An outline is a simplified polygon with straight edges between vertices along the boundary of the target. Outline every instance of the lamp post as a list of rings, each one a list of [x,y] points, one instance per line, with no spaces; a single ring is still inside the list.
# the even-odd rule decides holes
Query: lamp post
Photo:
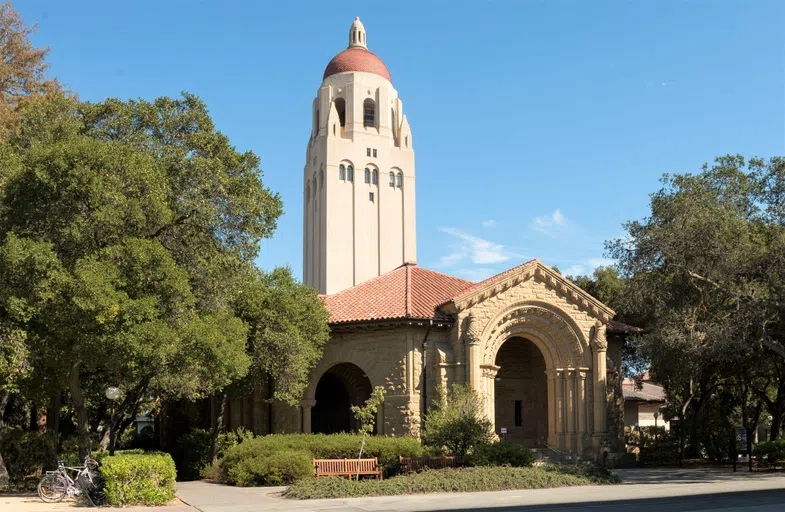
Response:
[[[654,435],[655,439],[655,444],[657,440],[658,429],[657,431],[658,425],[657,427],[657,422],[659,415],[659,411],[655,411],[653,414],[655,422],[654,428],[655,427]]]
[[[770,429],[769,436],[769,440],[771,440],[771,433],[773,429],[773,416],[769,415],[771,416],[768,416],[768,420]]]
[[[115,438],[115,405],[120,396],[120,389],[114,386],[110,386],[106,388],[105,393],[106,398],[110,400],[111,404],[110,429],[109,456],[114,456]]]

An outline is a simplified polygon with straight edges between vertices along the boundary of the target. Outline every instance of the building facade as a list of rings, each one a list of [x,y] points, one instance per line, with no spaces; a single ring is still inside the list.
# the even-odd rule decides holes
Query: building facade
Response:
[[[596,455],[616,449],[623,432],[620,367],[621,342],[632,328],[612,321],[615,312],[536,259],[477,283],[422,268],[416,264],[415,207],[415,169],[411,130],[386,65],[367,49],[366,31],[358,18],[350,27],[349,45],[328,64],[314,102],[304,173],[304,281],[321,291],[330,314],[331,338],[318,365],[312,370],[309,384],[299,408],[264,403],[269,394],[264,386],[244,399],[233,400],[226,415],[230,427],[244,426],[258,432],[341,432],[356,428],[348,406],[365,402],[374,386],[382,386],[388,391],[377,421],[377,435],[418,435],[424,415],[442,391],[457,383],[468,384],[484,399],[485,414],[506,441]]]

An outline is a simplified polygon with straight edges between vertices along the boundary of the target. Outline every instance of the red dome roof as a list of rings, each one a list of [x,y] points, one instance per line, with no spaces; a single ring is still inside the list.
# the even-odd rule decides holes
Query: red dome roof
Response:
[[[390,74],[386,66],[378,56],[368,50],[363,48],[353,47],[345,50],[336,55],[329,63],[325,70],[323,78],[324,79],[335,74],[346,72],[366,72],[376,74],[386,79],[391,82]]]

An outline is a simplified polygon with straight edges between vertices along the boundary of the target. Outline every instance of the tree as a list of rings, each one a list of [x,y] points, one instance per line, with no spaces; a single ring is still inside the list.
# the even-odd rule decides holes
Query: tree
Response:
[[[362,455],[366,436],[373,432],[379,406],[384,402],[385,390],[383,386],[376,386],[363,406],[352,406],[351,410],[355,417],[360,423],[360,430],[362,437],[358,460],[362,458]],[[356,479],[359,480],[359,464]]]
[[[446,395],[441,391],[438,398],[434,402],[434,407],[426,414],[422,436],[423,444],[434,447],[439,450],[445,449],[449,453],[456,456],[463,457],[479,444],[489,442],[493,436],[492,425],[483,412],[483,401],[470,385],[454,385]]]
[[[52,298],[24,322],[28,337],[35,337],[41,357],[33,372],[67,387],[77,418],[81,456],[89,450],[90,427],[101,419],[88,417],[90,400],[100,400],[105,386],[118,385],[124,394],[111,423],[116,424],[147,396],[194,399],[219,391],[246,374],[250,361],[246,348],[250,327],[232,311],[242,285],[234,276],[246,274],[258,252],[260,240],[272,234],[281,211],[280,198],[263,186],[256,155],[236,152],[226,137],[215,129],[202,101],[187,93],[180,99],[160,98],[153,102],[108,100],[94,105],[60,97],[28,107],[0,150],[6,157],[0,163],[0,244],[18,239],[38,247],[44,257],[57,262],[64,277],[54,285],[45,280],[33,281],[29,286],[44,288]],[[7,269],[11,275],[19,271],[18,264]],[[9,312],[0,311],[3,321]]]
[[[760,362],[767,359],[785,363],[785,171],[785,159],[778,156],[767,161],[728,155],[717,159],[712,167],[705,165],[699,174],[665,175],[662,189],[651,195],[651,215],[643,220],[628,222],[625,226],[628,236],[608,243],[608,254],[617,260],[620,277],[627,281],[621,300],[627,310],[647,319],[648,333],[641,338],[640,348],[650,362],[653,374],[664,386],[682,426],[690,430],[694,449],[704,437],[705,415],[718,403],[728,403],[727,393],[734,393],[734,407],[756,409],[745,389],[767,381],[758,377],[739,387],[739,372],[760,369]],[[785,415],[785,394],[776,393],[768,406],[776,418],[772,433],[775,438]],[[777,389],[780,376],[770,372],[767,386]],[[770,388],[760,394],[772,397]]]
[[[26,26],[10,2],[0,3],[0,75],[0,137],[8,130],[20,114],[21,108],[32,100],[60,92],[60,87],[56,80],[49,79],[46,75],[48,65],[46,60],[49,50],[36,48],[31,44],[29,36],[35,33],[37,26]]]

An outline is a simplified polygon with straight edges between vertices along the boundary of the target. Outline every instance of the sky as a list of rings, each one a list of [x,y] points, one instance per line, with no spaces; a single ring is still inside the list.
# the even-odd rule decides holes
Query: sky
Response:
[[[350,23],[359,15],[367,31],[368,47],[387,64],[411,127],[416,158],[418,265],[477,281],[535,257],[569,275],[590,273],[597,265],[608,265],[603,242],[624,235],[623,222],[647,216],[649,195],[658,189],[662,173],[698,172],[702,164],[727,153],[766,157],[785,155],[785,2],[780,0],[632,1],[497,1],[299,2],[174,0],[111,2],[13,1],[26,22],[40,25],[34,44],[50,47],[51,72],[84,100],[100,101],[108,97],[149,99],[189,91],[206,101],[216,125],[239,150],[251,150],[261,157],[265,185],[281,195],[285,209],[273,238],[263,241],[257,264],[266,269],[288,264],[299,278],[302,272],[302,172],[310,129],[311,105],[329,59],[346,47]]]

